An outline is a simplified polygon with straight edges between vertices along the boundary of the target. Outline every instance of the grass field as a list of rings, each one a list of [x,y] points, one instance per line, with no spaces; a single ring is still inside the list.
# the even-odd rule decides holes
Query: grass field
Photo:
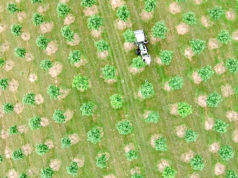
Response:
[[[233,138],[234,131],[238,129],[237,121],[230,122],[226,116],[228,111],[238,111],[237,103],[238,95],[234,93],[226,98],[222,92],[222,86],[228,85],[234,88],[238,85],[237,73],[226,72],[220,75],[215,73],[207,82],[203,81],[199,84],[195,84],[192,77],[192,73],[203,67],[210,65],[213,69],[218,63],[225,62],[229,58],[237,58],[237,53],[238,42],[234,39],[227,44],[222,44],[216,49],[211,50],[208,45],[209,39],[217,37],[221,30],[228,30],[231,34],[238,29],[237,18],[233,20],[228,20],[225,14],[217,21],[211,21],[209,28],[203,25],[201,19],[202,15],[208,16],[208,10],[216,6],[221,6],[225,12],[231,9],[235,9],[236,4],[235,0],[224,1],[218,0],[204,0],[199,6],[192,0],[178,3],[181,8],[181,12],[176,14],[169,13],[169,5],[175,1],[169,0],[157,0],[157,6],[151,19],[143,20],[140,15],[144,7],[144,1],[134,0],[124,0],[131,14],[129,20],[132,25],[129,29],[133,30],[144,29],[150,43],[151,37],[151,30],[157,21],[164,21],[166,26],[169,30],[166,34],[166,38],[148,46],[152,61],[151,65],[145,67],[144,71],[134,75],[128,69],[133,58],[136,57],[135,50],[125,51],[123,34],[127,28],[119,30],[115,24],[117,20],[116,11],[112,7],[109,0],[97,0],[96,6],[99,14],[103,19],[102,32],[100,37],[93,37],[87,26],[88,17],[84,13],[85,8],[80,5],[81,1],[70,0],[67,4],[71,9],[70,13],[75,16],[75,21],[69,25],[72,30],[79,35],[80,43],[74,46],[68,45],[62,36],[60,30],[64,25],[64,18],[58,17],[56,9],[59,0],[54,0],[33,4],[28,0],[22,0],[16,5],[27,15],[20,23],[17,17],[17,13],[11,14],[6,10],[7,4],[14,1],[6,0],[0,0],[0,25],[4,24],[6,28],[0,34],[0,46],[7,40],[9,44],[9,49],[1,52],[0,56],[5,60],[12,60],[15,64],[12,70],[6,71],[4,67],[0,68],[0,78],[16,79],[19,83],[18,91],[12,92],[7,89],[0,91],[0,105],[7,103],[22,103],[23,95],[30,92],[43,95],[44,100],[43,104],[33,106],[25,105],[22,113],[18,114],[14,112],[2,115],[0,128],[2,132],[0,143],[0,153],[3,157],[0,170],[0,177],[9,176],[9,171],[13,169],[19,174],[25,172],[31,177],[40,177],[41,169],[48,167],[53,159],[61,160],[61,167],[52,177],[71,177],[65,169],[75,157],[84,160],[84,165],[80,168],[76,177],[91,178],[97,178],[112,175],[118,178],[124,178],[131,177],[131,170],[138,167],[143,177],[150,178],[163,177],[157,166],[163,158],[167,160],[170,166],[177,171],[176,178],[182,178],[189,177],[195,173],[202,178],[225,177],[226,173],[216,176],[214,172],[215,165],[219,162],[225,166],[227,170],[232,170],[238,173],[237,164],[237,151],[238,147]],[[40,6],[49,5],[49,9],[43,13],[45,22],[53,22],[52,31],[43,35],[49,39],[57,41],[58,49],[56,53],[48,55],[36,46],[36,38],[42,33],[39,26],[34,26],[32,22],[32,16]],[[29,130],[25,133],[13,135],[3,139],[3,130],[7,131],[12,125],[28,125],[29,121],[34,116],[46,117],[49,121],[49,125],[35,131]],[[218,154],[209,152],[209,146],[216,141],[221,145],[230,145],[235,152],[234,158],[224,162]],[[190,165],[181,159],[181,155],[190,150],[201,155],[205,166],[202,171],[194,171]],[[199,106],[196,99],[200,95],[208,95],[216,91],[221,95],[223,100],[217,108],[203,107]],[[206,47],[200,55],[193,56],[191,61],[183,54],[191,39],[200,39],[206,41]],[[183,14],[190,11],[196,13],[197,25],[189,26],[190,30],[185,35],[179,35],[175,27],[182,22]],[[4,153],[7,147],[13,151],[29,143],[33,149],[31,154],[20,160],[7,159]],[[170,114],[170,105],[181,102],[186,102],[193,106],[193,113],[185,118]],[[40,68],[40,64],[43,59],[48,59],[53,62],[58,61],[63,65],[62,73],[55,77],[51,77],[48,72]],[[199,134],[196,142],[187,143],[183,138],[179,138],[176,134],[176,127],[184,124]],[[220,119],[228,123],[227,132],[223,134],[210,130],[205,130],[205,121],[209,118]],[[47,93],[47,89],[52,83],[64,89],[71,89],[67,97],[61,100],[51,100]],[[102,69],[107,63],[116,67],[118,74],[116,83],[107,84],[101,76]],[[80,73],[91,81],[91,88],[84,93],[72,87],[73,77]],[[72,119],[64,124],[57,124],[52,118],[55,109],[70,110],[74,112]],[[165,82],[177,75],[184,78],[183,89],[168,92],[164,88]],[[157,134],[161,135],[167,139],[168,150],[164,152],[156,151],[151,145],[151,137]],[[82,58],[87,60],[87,64],[78,68],[70,64],[68,58],[70,51],[78,49],[82,52]],[[151,98],[142,100],[138,95],[139,89],[146,80],[153,84],[155,95]],[[101,142],[93,144],[87,140],[87,132],[94,127],[102,127],[104,133]],[[173,59],[169,66],[160,65],[155,61],[161,50],[170,50],[174,51]],[[124,136],[119,134],[116,128],[116,124],[123,119],[131,120],[133,130],[131,134]],[[94,42],[102,39],[106,40],[110,47],[108,56],[104,59],[99,58]],[[55,147],[41,157],[35,151],[35,145],[52,139]],[[61,137],[76,134],[80,137],[80,141],[69,148],[61,149]],[[20,24],[23,32],[30,32],[30,39],[26,42],[20,37],[12,36],[11,29],[11,24]],[[138,152],[138,159],[131,161],[126,160],[124,147],[132,142]],[[16,47],[23,47],[34,56],[34,60],[29,62],[23,58],[17,58],[13,52]],[[96,106],[93,116],[82,116],[80,109],[81,105],[88,101],[94,102]],[[123,107],[119,109],[111,108],[109,97],[116,93],[122,94],[124,101]],[[159,112],[160,118],[158,123],[146,123],[143,115],[147,109]],[[106,169],[101,169],[96,166],[97,154],[106,152],[110,154]],[[32,73],[36,74],[38,78],[35,82],[31,83],[28,75]],[[234,11],[236,17],[238,11]]]

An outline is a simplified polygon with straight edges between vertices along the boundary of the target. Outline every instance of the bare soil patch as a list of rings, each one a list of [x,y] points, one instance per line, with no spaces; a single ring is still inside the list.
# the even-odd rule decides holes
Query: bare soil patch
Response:
[[[71,140],[71,144],[73,145],[78,143],[80,140],[79,136],[77,134],[73,134],[69,136],[70,140]]]
[[[215,175],[218,175],[216,176],[221,175],[225,172],[225,166],[223,164],[219,163],[218,162],[215,166],[214,171]]]
[[[231,20],[235,20],[236,16],[235,12],[232,10],[230,10],[226,12],[226,17],[227,19],[233,21]]]
[[[235,130],[232,135],[232,140],[236,143],[238,143],[238,130]]]
[[[195,55],[194,52],[193,52],[191,47],[187,47],[184,52],[185,57],[189,59],[191,61],[193,56]]]
[[[7,60],[5,63],[4,68],[4,70],[8,72],[8,71],[12,70],[15,65],[15,62],[11,60]]]
[[[211,50],[219,48],[221,46],[216,38],[210,38],[208,44],[208,49]]]
[[[152,111],[145,111],[145,113],[143,115],[144,119],[146,119],[148,117],[151,112]]]
[[[50,41],[52,42],[48,43],[46,50],[44,52],[48,55],[50,56],[51,55],[56,53],[58,49],[58,46],[57,41]]]
[[[238,41],[238,30],[237,30],[233,32],[232,35],[233,40]]]
[[[155,148],[155,140],[156,140],[161,136],[158,134],[154,134],[156,135],[152,135],[150,142],[150,143],[153,148]]]
[[[52,22],[47,23],[43,22],[40,26],[40,30],[42,34],[43,32],[43,34],[51,32],[54,26],[54,23]]]
[[[165,168],[165,167],[169,167],[169,162],[167,160],[163,159],[162,159],[157,166],[160,173],[161,172],[162,173]]]
[[[48,147],[50,149],[54,148],[54,144],[52,140],[47,140],[45,143]]]
[[[67,97],[71,90],[72,89],[61,89],[60,87],[60,91],[61,95],[58,96],[58,100],[61,101],[65,98]]]
[[[12,151],[7,147],[6,146],[4,153],[5,157],[8,159],[12,158],[11,157],[11,155]]]
[[[218,152],[220,148],[220,144],[218,143],[214,143],[210,145],[209,148],[209,152],[213,153],[217,153]]]
[[[117,82],[117,80],[115,79],[112,79],[108,80],[104,80],[105,83],[109,84],[113,84]]]
[[[50,166],[53,170],[54,171],[59,171],[61,165],[61,161],[57,159],[53,159],[52,161],[51,159]]]
[[[190,175],[189,178],[200,178],[199,174],[198,173],[194,173]]]
[[[41,94],[37,94],[36,96],[35,94],[35,103],[38,105],[40,105],[44,103],[44,99],[42,95]]]
[[[213,24],[209,19],[209,17],[203,15],[201,18],[201,22],[203,26],[207,28],[211,26]]]
[[[34,60],[34,56],[30,53],[28,51],[25,55],[26,61],[29,62],[33,60]]]
[[[36,168],[32,168],[32,166],[29,170],[28,168],[28,175],[32,177],[36,177],[38,174],[38,170],[37,172]]]
[[[226,114],[226,116],[230,122],[234,121],[238,121],[238,113],[234,111],[228,111]]]
[[[207,96],[205,95],[201,95],[197,98],[197,102],[199,106],[203,107],[207,107],[207,102],[206,104]]]
[[[28,129],[29,128],[25,125],[21,125],[17,127],[18,131],[21,133],[27,133]]]
[[[125,43],[124,44],[124,48],[126,51],[130,51],[137,48],[135,47],[134,43],[127,42]]]
[[[204,0],[194,0],[194,2],[196,5],[200,5],[203,1]]]
[[[4,9],[2,5],[0,5],[0,13],[2,13]]]
[[[84,162],[85,162],[84,158],[80,159],[79,158],[75,158],[72,160],[78,164],[78,168],[79,166],[80,168],[84,166]]]
[[[14,112],[18,114],[22,113],[24,109],[24,104],[22,103],[18,103],[16,104],[15,104],[14,108]]]
[[[130,143],[124,147],[124,149],[125,153],[129,152],[131,150],[135,150],[134,144],[132,143]]]
[[[74,66],[78,68],[87,64],[89,62],[87,60],[83,59],[81,59],[80,62],[74,64]]]
[[[60,0],[61,3],[67,3],[71,0]]]
[[[90,16],[94,15],[98,13],[98,10],[96,5],[91,6],[93,7],[89,7],[87,8],[83,11],[85,16]]]
[[[30,33],[28,32],[23,32],[21,35],[21,39],[25,41],[29,41],[31,36],[30,37]]]
[[[50,69],[49,68],[49,73],[52,78],[53,76],[53,78],[57,76],[62,72],[63,66],[61,63],[57,62],[56,61]]]
[[[142,12],[140,14],[141,19],[145,21],[148,21],[152,19],[154,14],[153,12],[148,12],[144,10],[142,10]]]
[[[159,57],[156,57],[155,59],[156,63],[162,66],[164,65]]]
[[[43,117],[42,116],[41,121],[40,123],[42,127],[45,127],[49,125],[49,120],[47,118]]]
[[[139,167],[136,167],[130,170],[131,175],[135,174],[136,173],[140,174],[141,172]]]
[[[66,121],[65,119],[66,122],[72,119],[74,112],[74,111],[67,109],[65,113],[64,114],[66,117]]]
[[[144,68],[139,69],[135,68],[134,69],[131,65],[128,69],[130,73],[133,73],[131,74],[135,75],[142,72],[143,70],[144,72]]]
[[[171,111],[170,109],[170,114],[175,115],[177,115],[175,116],[179,115],[178,110],[178,104],[171,104],[170,107]]]
[[[179,35],[183,35],[189,32],[190,28],[189,29],[189,25],[186,25],[188,24],[181,22],[183,23],[181,23],[177,26],[176,27],[177,32]]]
[[[139,89],[138,96],[142,99],[144,99],[142,95],[140,90]]]
[[[29,75],[29,81],[32,83],[34,83],[37,79],[38,78],[36,74],[32,73],[30,74]]]
[[[13,79],[8,83],[9,87],[10,88],[8,88],[10,92],[16,92],[19,86],[19,82],[17,80]]]
[[[156,44],[156,43],[161,41],[161,39],[159,38],[154,38],[151,32],[150,36],[150,40],[151,44]]]
[[[5,24],[0,24],[0,33],[4,32],[6,30],[8,26]]]
[[[1,45],[0,50],[0,52],[4,53],[5,52],[9,50],[10,42],[6,41]]]
[[[121,6],[125,4],[125,2],[121,0],[111,0],[110,2],[113,10],[117,9],[116,8]]]
[[[108,175],[102,177],[104,178],[116,178],[116,176],[112,174]]]
[[[132,26],[132,24],[129,20],[126,22],[125,22],[121,20],[116,20],[116,25],[118,29],[119,30],[123,30]]]
[[[108,51],[104,51],[102,52],[98,52],[97,55],[99,58],[104,59],[108,56]]]
[[[170,82],[166,82],[164,85],[164,90],[168,91],[168,93],[171,89],[171,88],[168,83]]]
[[[8,173],[8,177],[11,178],[18,178],[18,173],[13,169],[11,169]]]
[[[96,38],[97,38],[101,37],[102,29],[102,27],[100,27],[99,30],[92,29],[94,30],[91,31],[91,35]]]
[[[227,68],[225,67],[223,62],[220,63],[215,66],[214,67],[215,72],[218,74],[222,74],[226,72]]]
[[[192,77],[194,81],[195,84],[200,84],[202,81],[202,79],[198,73],[199,72],[194,71],[196,72],[193,72]]]
[[[205,122],[205,129],[208,130],[212,130],[212,129],[214,125],[214,119],[212,118],[208,118]]]
[[[70,25],[70,24],[74,23],[75,19],[75,16],[71,14],[68,14],[65,19],[64,21],[64,25]]]
[[[181,8],[179,4],[177,3],[179,2],[174,2],[169,5],[169,9],[170,13],[175,14],[180,13],[181,12]]]
[[[226,85],[221,87],[222,95],[225,97],[227,97],[231,95],[235,95],[234,94],[233,88],[229,85],[227,83]]]
[[[23,152],[24,155],[26,156],[31,154],[33,150],[33,147],[29,144],[25,144],[27,145],[23,145],[21,148]]]
[[[47,11],[49,8],[49,4],[44,5],[42,6],[43,5],[39,6],[40,7],[36,10],[40,13],[43,13]]]
[[[4,129],[2,129],[1,134],[1,138],[4,140],[8,138],[9,136],[8,132]]]
[[[176,129],[176,135],[181,138],[183,138],[187,129],[187,126],[185,125],[179,125],[181,126],[177,126]]]
[[[22,22],[26,17],[26,12],[22,11],[17,13],[17,18],[19,22]]]
[[[181,155],[181,160],[187,163],[191,162],[190,161],[194,156],[194,152],[190,150],[189,151]]]
[[[75,32],[73,39],[74,37],[74,41],[72,42],[67,42],[67,44],[71,46],[75,46],[79,44],[80,40],[79,35],[76,33]]]

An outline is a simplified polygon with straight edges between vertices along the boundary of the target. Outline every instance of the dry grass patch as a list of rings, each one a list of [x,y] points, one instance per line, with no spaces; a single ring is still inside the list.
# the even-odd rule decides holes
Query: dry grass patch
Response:
[[[8,173],[8,177],[11,178],[18,178],[18,173],[13,169],[11,169]]]
[[[79,44],[80,40],[79,35],[76,33],[75,32],[73,39],[75,40],[72,42],[67,42],[67,44],[71,46],[75,46]]]
[[[67,121],[71,120],[74,114],[74,111],[67,109],[65,113],[64,114],[66,117],[65,121],[67,122]]]
[[[16,103],[14,107],[14,112],[18,114],[22,113],[24,109],[24,104],[22,103]]]
[[[0,33],[4,32],[6,30],[8,26],[5,24],[0,24]]]
[[[41,121],[40,123],[42,127],[45,127],[49,125],[49,120],[47,118],[43,117],[42,116]]]
[[[4,53],[9,50],[10,42],[6,41],[0,46],[0,52],[3,53]]]
[[[48,33],[51,32],[54,26],[54,23],[53,22],[49,22],[47,23],[43,22],[40,26],[40,30],[42,34]]]
[[[168,83],[170,82],[166,82],[164,85],[164,90],[169,91],[167,92],[171,91],[171,88]]]
[[[144,72],[144,68],[139,68],[141,69],[134,68],[130,66],[131,67],[128,67],[129,72],[134,75],[135,75],[142,72],[143,70]]]
[[[153,148],[155,148],[155,140],[156,140],[161,137],[159,134],[154,134],[156,135],[152,135],[151,138],[150,143]]]
[[[230,85],[226,84],[226,85],[221,87],[221,89],[223,97],[227,97],[231,95],[234,95],[234,91],[232,87]]]
[[[80,140],[79,136],[77,134],[73,134],[69,136],[70,140],[71,140],[71,144],[73,145],[78,143]]]
[[[4,141],[5,140],[10,137],[9,136],[8,132],[4,129],[2,129],[1,134],[0,138],[1,137]]]
[[[80,62],[72,64],[74,65],[74,66],[78,68],[87,64],[89,62],[87,60],[83,59],[81,59]]]
[[[199,174],[198,173],[194,173],[190,175],[189,178],[200,178]]]
[[[141,172],[139,167],[136,167],[130,170],[131,175],[135,174],[136,173],[140,174]]]
[[[124,44],[124,48],[126,51],[130,51],[137,48],[135,47],[134,43],[127,42],[125,43]]]
[[[193,52],[191,47],[187,47],[184,52],[184,56],[190,60],[191,61],[193,56],[195,55],[194,52]]]
[[[202,81],[202,79],[198,73],[199,72],[194,71],[196,72],[193,72],[192,77],[194,81],[195,84],[200,84]]]
[[[189,151],[181,155],[181,160],[184,162],[189,163],[190,161],[195,155],[193,151],[189,150]]]
[[[15,62],[11,60],[7,60],[5,63],[4,68],[4,70],[8,72],[8,71],[12,70],[15,65]]]
[[[102,29],[102,27],[101,27],[97,30],[93,29],[92,31],[91,29],[91,35],[96,38],[97,38],[101,37]]]
[[[194,0],[194,2],[197,6],[198,5],[202,4],[203,0]]]
[[[29,75],[29,81],[32,83],[34,83],[37,79],[38,78],[36,74],[32,73],[30,74]]]
[[[90,16],[94,15],[98,13],[98,10],[96,5],[91,6],[93,7],[89,7],[87,8],[83,11],[85,16]]]
[[[181,12],[181,8],[179,4],[177,3],[179,2],[174,2],[169,5],[169,9],[170,13],[175,14],[180,13]]]
[[[21,133],[27,133],[28,131],[28,129],[29,127],[25,125],[21,125],[17,127],[18,131]]]
[[[115,22],[115,24],[119,31],[120,30],[126,30],[124,29],[129,28],[133,25],[132,24],[129,20],[127,22],[117,19]]]
[[[170,166],[168,161],[164,159],[160,160],[160,161],[157,166],[157,167],[160,173],[161,172],[162,173],[165,168],[165,167],[169,167]]]
[[[72,89],[61,89],[60,87],[60,91],[61,95],[58,96],[58,100],[61,101],[65,98],[67,97],[71,90]]]
[[[208,49],[211,50],[219,48],[221,46],[217,39],[215,38],[210,38],[208,44]]]
[[[50,56],[51,55],[56,53],[58,49],[58,46],[57,41],[52,41],[50,42],[49,42],[45,51],[44,52],[48,55]]]
[[[181,35],[183,35],[189,32],[190,28],[189,29],[189,25],[186,25],[188,24],[181,22],[183,23],[181,23],[177,26],[176,27],[177,33]]]
[[[205,129],[208,130],[212,130],[212,129],[214,125],[214,119],[212,118],[208,118],[205,122]]]
[[[48,140],[45,142],[45,146],[46,144],[50,150],[51,149],[54,148],[54,144],[52,140]]]
[[[51,68],[50,67],[49,72],[50,76],[54,78],[55,77],[56,77],[62,72],[63,66],[61,63],[57,62],[55,62]]]
[[[75,19],[75,16],[71,14],[68,14],[65,19],[64,21],[64,25],[70,25],[70,24],[74,23]]]
[[[26,12],[22,11],[17,13],[17,18],[19,22],[21,22],[27,17]]]
[[[144,10],[142,10],[142,12],[140,14],[141,19],[145,21],[148,21],[152,19],[154,14],[153,12],[148,12]]]
[[[170,114],[177,116],[179,115],[178,110],[178,104],[171,104],[170,107]]]
[[[204,14],[201,18],[201,22],[203,26],[207,28],[211,26],[212,25],[214,24],[210,21],[208,16],[204,16]]]
[[[8,88],[10,92],[16,92],[18,90],[19,84],[18,80],[12,79],[8,84],[9,88]]]
[[[110,2],[113,10],[117,9],[116,8],[121,6],[125,4],[126,3],[122,0],[111,0]]]
[[[52,161],[51,159],[50,166],[51,167],[53,171],[59,171],[61,165],[61,161],[57,159],[53,159]]]
[[[238,121],[238,113],[234,111],[228,111],[226,114],[226,116],[230,122],[234,121]]]
[[[31,36],[30,37],[30,33],[28,32],[23,32],[21,35],[21,39],[24,41],[29,41]]]
[[[97,55],[99,58],[104,59],[108,56],[108,51],[104,51],[102,52],[98,52]]]
[[[236,16],[235,12],[231,9],[230,10],[226,12],[226,17],[227,19],[232,21],[235,20]]]
[[[177,126],[176,129],[176,135],[181,138],[183,138],[187,129],[187,126],[183,124],[184,125]]]
[[[211,144],[209,147],[209,152],[213,153],[217,153],[219,151],[220,147],[220,143],[216,143],[218,142]]]
[[[23,145],[21,148],[23,152],[24,155],[26,156],[31,154],[33,150],[33,147],[29,144],[25,144],[27,145]]]
[[[236,143],[238,143],[238,130],[235,130],[232,135],[232,140]]]
[[[197,98],[197,102],[199,106],[203,107],[207,107],[207,102],[206,104],[207,96],[205,95],[201,95]]]
[[[72,160],[78,164],[78,168],[79,166],[80,168],[84,166],[85,160],[84,158],[80,159],[79,158],[75,158]]]
[[[40,13],[43,13],[47,11],[49,8],[49,4],[44,5],[42,6],[43,5],[39,6],[40,7],[36,10]]]
[[[227,68],[225,67],[223,62],[220,63],[214,66],[214,69],[216,73],[220,75],[226,72],[227,70]]]
[[[130,143],[124,147],[124,149],[125,153],[129,152],[131,150],[135,150],[135,147],[133,143]]]
[[[28,62],[32,62],[30,61],[34,60],[34,57],[31,53],[27,52],[25,55],[26,61]]]
[[[215,175],[218,175],[216,176],[221,175],[225,172],[225,166],[223,164],[219,163],[218,162],[215,166],[214,171]]]
[[[7,159],[10,159],[11,158],[11,154],[12,152],[10,148],[6,147],[4,153],[4,154]]]
[[[232,35],[233,40],[238,41],[238,30],[237,30],[233,32]]]
[[[108,175],[102,177],[104,178],[116,178],[116,176],[112,174]]]

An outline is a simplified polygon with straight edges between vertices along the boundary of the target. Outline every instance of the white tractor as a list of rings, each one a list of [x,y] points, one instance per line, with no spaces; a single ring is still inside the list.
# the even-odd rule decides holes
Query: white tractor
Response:
[[[139,55],[141,55],[142,58],[144,62],[145,62],[149,65],[151,62],[151,58],[149,54],[148,53],[148,47],[147,49],[146,44],[148,44],[148,40],[147,40],[143,30],[138,30],[134,31],[135,36],[137,40],[135,43],[135,45],[139,48],[136,50],[136,54]]]

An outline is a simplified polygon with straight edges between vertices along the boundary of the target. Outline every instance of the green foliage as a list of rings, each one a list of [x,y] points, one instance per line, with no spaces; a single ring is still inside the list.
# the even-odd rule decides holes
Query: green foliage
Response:
[[[51,61],[46,59],[44,60],[42,60],[40,64],[40,67],[45,70],[47,71],[53,66]]]
[[[133,58],[132,63],[132,67],[140,70],[142,68],[146,66],[147,65],[143,60],[141,56],[140,56]]]
[[[89,89],[89,82],[88,77],[84,76],[83,76],[80,74],[78,74],[78,75],[74,77],[72,84],[73,89],[74,88],[77,88],[78,90],[85,91]]]
[[[74,40],[74,31],[71,30],[69,26],[63,26],[65,27],[61,28],[61,35],[69,42],[73,42]]]
[[[96,42],[95,41],[95,45],[96,47],[98,52],[101,52],[109,50],[109,46],[107,42],[104,40],[100,40]]]
[[[159,151],[167,151],[167,143],[166,145],[167,139],[163,137],[160,137],[154,141],[155,147],[156,150]]]
[[[161,50],[159,54],[159,56],[161,60],[162,63],[168,66],[171,62],[173,57],[174,52],[169,50]]]
[[[203,157],[202,159],[201,155],[196,155],[195,157],[190,160],[190,164],[194,170],[200,170],[200,171],[204,169]]]
[[[68,58],[70,62],[70,64],[72,64],[79,63],[81,59],[81,52],[78,50],[75,50],[71,51]]]
[[[106,154],[102,154],[101,156],[97,158],[96,163],[97,167],[101,168],[101,169],[106,167],[108,165],[106,163],[107,159]]]
[[[222,100],[223,102],[221,95],[220,95],[216,92],[209,94],[206,101],[208,107],[218,107],[218,105],[219,105]]]
[[[115,79],[116,79],[116,68],[114,66],[106,65],[106,67],[105,65],[103,69],[102,67],[102,72],[104,79],[108,80]]]
[[[16,57],[25,58],[26,50],[25,48],[15,48],[15,53]]]
[[[95,104],[92,102],[86,102],[88,103],[83,103],[81,107],[80,106],[80,110],[83,116],[92,116],[93,114]]]
[[[191,114],[192,114],[192,105],[187,104],[189,103],[184,102],[180,102],[179,104],[178,102],[178,112],[181,117],[184,118]]]
[[[34,25],[36,26],[42,24],[44,20],[44,16],[37,12],[38,13],[34,13],[32,19]]]
[[[12,159],[15,160],[20,160],[24,158],[25,156],[23,153],[22,149],[18,148],[20,149],[16,149],[18,150],[12,152]]]
[[[50,167],[45,168],[41,169],[41,178],[52,178],[52,177],[54,173],[53,169]]]
[[[124,6],[120,6],[117,10],[117,13],[116,14],[119,19],[126,22],[131,15],[131,14],[127,6],[126,5],[122,5]]]
[[[176,2],[187,2],[187,0],[176,0]]]
[[[3,109],[4,113],[8,113],[13,112],[14,108],[12,104],[8,103],[4,103],[3,105]]]
[[[35,93],[31,92],[32,93],[28,93],[24,95],[22,100],[23,104],[34,105],[35,105]]]
[[[168,33],[168,29],[165,25],[164,21],[159,21],[161,22],[157,22],[153,27],[152,30],[152,34],[154,38],[166,39],[164,38],[166,38],[165,34],[166,34],[167,31]]]
[[[238,94],[238,86],[237,86],[233,89],[235,94]]]
[[[11,24],[11,33],[15,36],[20,36],[21,34],[22,26],[17,24],[13,24],[12,26]]]
[[[130,151],[126,153],[126,157],[128,161],[132,161],[133,159],[137,159],[138,158],[137,153],[135,150],[130,150]]]
[[[127,29],[123,34],[123,36],[126,42],[128,42],[132,43],[136,41],[136,39],[135,35],[133,31],[129,29]]]
[[[156,0],[145,0],[145,5],[144,10],[148,12],[151,12],[155,10],[156,6]]]
[[[168,84],[171,88],[173,90],[178,90],[182,88],[183,86],[183,78],[178,76],[174,76],[176,77],[171,78],[168,83]]]
[[[5,63],[5,60],[4,59],[0,57],[0,67],[3,67]]]
[[[168,167],[165,167],[164,171],[163,169],[162,177],[165,178],[174,178],[177,172],[177,171],[172,168],[167,166]]]
[[[233,58],[230,58],[226,60],[226,65],[228,69],[231,73],[236,73],[238,70],[238,60]]]
[[[145,121],[146,122],[158,123],[158,122],[160,118],[159,113],[154,111],[151,111],[146,118]]]
[[[18,9],[16,3],[7,3],[7,9],[9,13],[14,14],[16,12],[20,11],[20,9]]]
[[[96,15],[93,15],[89,17],[87,21],[87,25],[90,30],[94,29],[95,30],[99,30],[99,29],[103,24],[103,20],[100,16]]]
[[[0,89],[5,90],[8,86],[8,78],[4,78],[0,79]]]
[[[95,144],[101,141],[101,133],[102,133],[100,129],[98,128],[94,128],[90,130],[87,132],[87,141],[89,141],[94,144]]]
[[[116,124],[116,127],[119,133],[119,134],[126,135],[131,133],[132,131],[132,124],[127,120],[123,120],[125,121],[121,121]]]
[[[54,111],[53,118],[56,123],[64,123],[66,118],[66,116],[65,116],[63,111],[59,109],[57,109]]]
[[[141,174],[137,173],[135,173],[130,177],[133,178],[144,178]]]
[[[226,177],[224,178],[238,178],[238,177],[235,171],[229,170],[227,171],[226,172]]]
[[[82,6],[85,7],[91,7],[98,1],[96,0],[82,0],[81,3]]]
[[[66,137],[61,138],[61,148],[69,148],[71,145],[71,140],[68,136],[64,136]]]
[[[193,39],[189,42],[193,52],[198,55],[205,49],[205,46],[206,42],[202,40],[198,39],[194,40],[196,39]]]
[[[230,125],[225,122],[221,120],[217,119],[214,124],[213,129],[215,131],[221,133],[225,133],[227,131],[227,127]]]
[[[78,171],[79,168],[77,163],[75,162],[71,162],[71,164],[70,165],[66,167],[67,173],[73,176],[77,175]]]
[[[51,99],[53,99],[57,100],[59,95],[61,95],[60,90],[60,88],[54,85],[49,85],[47,90],[47,94],[49,95]]]
[[[144,100],[145,99],[152,97],[154,94],[154,89],[152,83],[146,82],[142,85],[142,86],[140,90],[141,94]]]
[[[36,44],[40,49],[45,50],[46,50],[48,44],[51,40],[41,35],[39,36],[38,36],[36,40]]]
[[[45,144],[41,143],[43,144],[38,144],[36,145],[36,149],[35,150],[37,154],[41,156],[45,154],[49,151],[49,147]]]
[[[196,17],[194,13],[190,11],[190,12],[183,14],[183,22],[189,25],[195,25],[196,23]]]
[[[25,173],[21,173],[18,177],[19,178],[28,178],[28,177]]]
[[[218,34],[217,39],[217,40],[224,44],[226,44],[233,39],[231,37],[229,34],[229,31],[225,30],[223,30]]]
[[[3,155],[0,155],[0,163],[3,162]]]
[[[110,96],[109,100],[110,99],[111,106],[116,109],[118,109],[122,107],[123,106],[123,102],[122,95],[118,94],[113,94],[115,95]]]
[[[35,130],[37,130],[41,128],[42,127],[41,124],[41,118],[37,116],[36,116],[32,118],[31,118],[29,122],[29,125],[30,129],[34,131]]]
[[[18,125],[15,125],[10,127],[8,133],[10,134],[8,135],[13,135],[19,133],[17,126]]]
[[[58,3],[57,6],[57,12],[59,17],[66,17],[71,10],[67,5],[66,3]]]
[[[225,161],[227,161],[232,158],[234,157],[234,152],[232,147],[228,145],[224,145],[226,146],[222,146],[219,150],[218,153],[221,159]]]
[[[223,11],[222,7],[217,6],[213,8],[208,10],[209,15],[212,20],[218,20],[224,13],[224,9]]]
[[[203,81],[206,81],[211,78],[211,77],[214,73],[214,71],[213,71],[211,66],[208,65],[208,66],[201,68],[198,72],[199,76],[201,77]]]
[[[195,142],[198,136],[198,134],[191,129],[187,129],[189,130],[186,130],[185,135],[184,137],[186,142],[189,143],[191,142]]]
[[[42,0],[31,0],[31,3],[35,4],[33,3],[40,3],[44,1]]]

